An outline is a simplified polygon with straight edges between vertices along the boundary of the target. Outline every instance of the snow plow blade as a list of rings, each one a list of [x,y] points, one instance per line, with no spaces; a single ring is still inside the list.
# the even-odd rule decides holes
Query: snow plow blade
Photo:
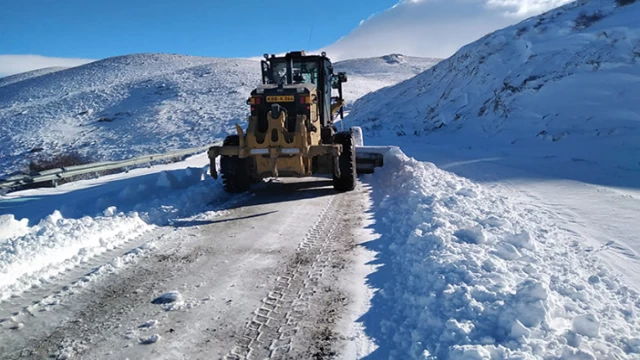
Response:
[[[358,175],[365,174],[373,174],[376,167],[382,167],[384,164],[384,156],[393,148],[389,146],[356,146],[356,167]]]

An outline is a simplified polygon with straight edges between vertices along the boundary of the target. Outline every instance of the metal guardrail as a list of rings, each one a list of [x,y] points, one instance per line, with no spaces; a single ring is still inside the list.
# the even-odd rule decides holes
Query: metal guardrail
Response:
[[[32,184],[58,180],[80,175],[116,169],[126,168],[168,159],[200,153],[206,151],[212,146],[219,146],[223,142],[219,142],[205,146],[175,151],[162,154],[145,155],[126,160],[116,161],[107,161],[53,169],[43,171],[29,175],[15,175],[0,180],[0,189],[9,189],[15,187]]]

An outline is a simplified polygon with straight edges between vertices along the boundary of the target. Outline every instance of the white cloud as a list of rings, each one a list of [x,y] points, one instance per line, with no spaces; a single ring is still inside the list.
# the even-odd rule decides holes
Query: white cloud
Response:
[[[50,67],[72,67],[88,63],[94,61],[93,59],[71,58],[48,57],[39,55],[0,55],[0,76],[6,76],[38,69]]]
[[[487,0],[487,6],[491,7],[508,9],[506,14],[520,17],[536,15],[553,8],[558,7],[573,1],[574,0]]]
[[[573,0],[401,0],[391,8],[364,21],[351,33],[323,49],[334,60],[353,58],[378,56],[394,53],[401,53],[407,55],[447,58],[462,46],[475,40],[490,32],[513,24],[525,18],[567,3]]]

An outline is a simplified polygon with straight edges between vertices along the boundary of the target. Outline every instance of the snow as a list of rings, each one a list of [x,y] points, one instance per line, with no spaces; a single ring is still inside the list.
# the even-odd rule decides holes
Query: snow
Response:
[[[640,339],[640,293],[625,284],[622,279],[585,246],[579,235],[559,227],[542,209],[530,207],[491,188],[439,169],[434,164],[416,161],[394,148],[385,158],[385,166],[366,180],[372,186],[374,229],[382,237],[367,244],[370,249],[377,251],[380,268],[368,277],[370,286],[378,289],[370,309],[362,318],[367,332],[379,347],[371,356],[378,358],[421,358],[426,354],[435,358],[486,359],[517,358],[559,358],[565,356],[578,356],[584,358],[632,358],[639,355],[628,345]],[[474,192],[472,197],[458,195],[461,189]],[[592,282],[592,276],[598,276],[599,282]]]
[[[568,161],[602,164],[632,171],[640,170],[639,112],[636,100],[640,86],[640,68],[637,64],[640,51],[640,31],[637,20],[640,15],[640,3],[617,7],[614,0],[595,0],[575,2],[486,36],[460,49],[456,54],[410,80],[365,96],[355,103],[348,119],[351,123],[362,127],[366,135],[382,138],[391,133],[399,137],[411,137],[420,142],[440,141],[477,148],[501,148],[507,153],[534,153],[539,156],[559,156]],[[586,27],[575,27],[581,14],[601,13],[603,18]],[[403,141],[384,138],[384,143]]]
[[[481,38],[422,74],[397,85],[366,95],[355,103],[345,122],[362,127],[368,145],[398,145],[414,159],[398,154],[385,159],[385,167],[366,180],[372,185],[377,232],[382,238],[368,246],[379,253],[379,270],[368,277],[369,285],[378,289],[369,312],[362,317],[367,335],[378,344],[374,358],[554,358],[573,359],[638,358],[640,268],[637,235],[640,230],[640,192],[638,105],[636,101],[640,78],[637,56],[640,34],[636,20],[640,15],[640,2],[617,8],[613,1],[579,1]],[[599,11],[606,16],[591,26],[576,28],[575,20],[583,13],[590,14]]]
[[[7,299],[13,294],[38,285],[43,279],[47,279],[63,270],[74,266],[85,261],[90,258],[130,240],[151,229],[151,226],[142,221],[137,213],[126,214],[119,214],[108,219],[101,217],[85,217],[78,219],[64,219],[58,210],[30,228],[28,234],[12,238],[2,243],[0,255],[0,299]],[[26,277],[28,281],[20,280]]]
[[[416,56],[433,57],[448,57],[465,44],[487,33],[571,1],[571,0],[450,0],[446,1],[398,0],[392,7],[363,20],[353,31],[323,49],[341,60],[360,57],[372,57],[392,53],[402,53]]]
[[[93,161],[126,159],[134,156],[202,146],[221,140],[229,133],[235,133],[235,123],[245,125],[248,114],[247,98],[260,79],[259,61],[236,59],[222,59],[163,54],[134,54],[101,60],[82,66],[48,72],[44,70],[15,75],[0,81],[0,119],[4,130],[0,137],[3,147],[0,151],[0,176],[24,171],[29,161],[62,153],[77,152]],[[353,75],[345,89],[345,97],[349,105],[364,94],[409,78],[431,67],[437,60],[393,55],[392,58],[403,58],[400,62],[386,58],[356,60],[335,64],[336,71],[346,71]]]
[[[4,77],[0,77],[0,87],[12,84],[18,82],[33,78],[57,71],[66,69],[66,67],[47,67],[45,68],[39,69],[13,75],[6,76]]]
[[[57,188],[20,191],[0,197],[0,220],[3,224],[0,245],[0,301],[16,296],[28,289],[41,286],[65,271],[78,266],[101,254],[117,248],[160,226],[169,225],[174,220],[200,213],[212,203],[225,200],[220,183],[205,175],[208,168],[208,159],[204,153],[179,164],[165,165],[149,169],[137,169],[125,174],[110,175],[98,179],[75,182]],[[107,274],[145,252],[144,248],[114,259],[112,263],[96,269],[92,275]]]
[[[158,334],[154,334],[148,337],[142,337],[139,339],[139,343],[143,345],[148,345],[153,344],[157,342],[161,339],[161,336]]]
[[[85,65],[30,78],[0,87],[0,117],[5,130],[0,138],[5,145],[2,151],[3,159],[0,164],[7,173],[22,170],[26,161],[44,155],[48,156],[71,151],[90,156],[92,160],[117,160],[139,155],[205,145],[218,140],[233,129],[234,123],[243,121],[248,107],[243,103],[259,78],[259,62],[236,59],[219,59],[162,54],[136,54],[105,59]],[[42,153],[29,153],[33,148],[44,148]]]
[[[152,301],[152,304],[170,304],[180,302],[184,301],[183,300],[183,298],[179,291],[170,291],[156,298]]]
[[[158,323],[158,321],[156,320],[150,320],[138,326],[139,328],[144,329],[152,329],[157,327]]]
[[[439,62],[442,59],[416,57],[399,54],[390,54],[385,56],[370,58],[360,58],[341,61],[334,64],[335,71],[347,72],[348,82],[343,85],[344,96],[347,105],[345,109],[349,110],[351,106],[356,100],[369,93],[385,87],[391,86],[403,81],[411,78],[427,70]],[[327,53],[330,58],[332,53]]]
[[[1,244],[8,239],[26,234],[28,231],[28,219],[16,220],[13,214],[7,215],[0,215],[0,244]]]
[[[596,315],[592,314],[586,314],[584,315],[578,316],[573,319],[573,330],[578,334],[590,337],[597,337],[599,334],[600,323]]]
[[[640,82],[638,59],[640,2],[616,8],[613,1],[595,0],[576,2],[486,36],[442,62],[397,54],[336,63],[336,70],[348,72],[346,125],[362,126],[366,144],[403,146],[391,150],[382,169],[362,178],[371,192],[371,240],[362,244],[368,255],[357,259],[368,267],[356,271],[354,314],[345,318],[355,323],[348,335],[354,357],[410,359],[632,359],[640,357],[640,246],[636,238],[640,230],[640,181],[637,95]],[[42,146],[47,154],[72,149],[106,160],[205,144],[220,139],[246,116],[246,96],[259,78],[256,61],[139,53],[45,74],[26,74],[21,79],[0,84],[0,119],[8,130],[0,136],[3,173],[16,171],[34,156],[28,150]],[[65,292],[121,270],[155,248],[143,238],[156,228],[216,218],[211,203],[232,207],[218,182],[208,177],[205,153],[182,162],[76,182],[51,189],[27,190],[0,196],[0,301],[15,297],[107,252],[131,243],[134,249],[85,275]],[[197,300],[175,283],[150,292],[143,302],[160,311],[189,311],[211,297]],[[130,326],[129,338],[143,345],[160,341],[156,314],[141,313]],[[589,26],[575,26],[580,14],[598,11],[605,17]],[[61,294],[53,294],[41,300],[42,308],[60,303]],[[3,320],[3,328],[21,330],[21,318]],[[71,343],[61,345],[60,356],[82,352]],[[227,293],[220,293],[219,301],[233,302]]]

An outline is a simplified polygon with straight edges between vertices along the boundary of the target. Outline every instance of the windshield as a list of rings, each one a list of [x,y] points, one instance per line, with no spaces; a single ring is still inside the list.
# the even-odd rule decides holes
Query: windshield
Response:
[[[317,83],[318,75],[318,65],[314,62],[295,62],[294,60],[293,67],[293,83],[315,84]]]
[[[292,66],[292,72],[291,76],[293,84],[318,84],[318,63],[314,61],[295,61],[294,59]],[[269,83],[280,84],[287,84],[287,63],[284,59],[280,61],[271,61],[271,66],[272,76]]]

